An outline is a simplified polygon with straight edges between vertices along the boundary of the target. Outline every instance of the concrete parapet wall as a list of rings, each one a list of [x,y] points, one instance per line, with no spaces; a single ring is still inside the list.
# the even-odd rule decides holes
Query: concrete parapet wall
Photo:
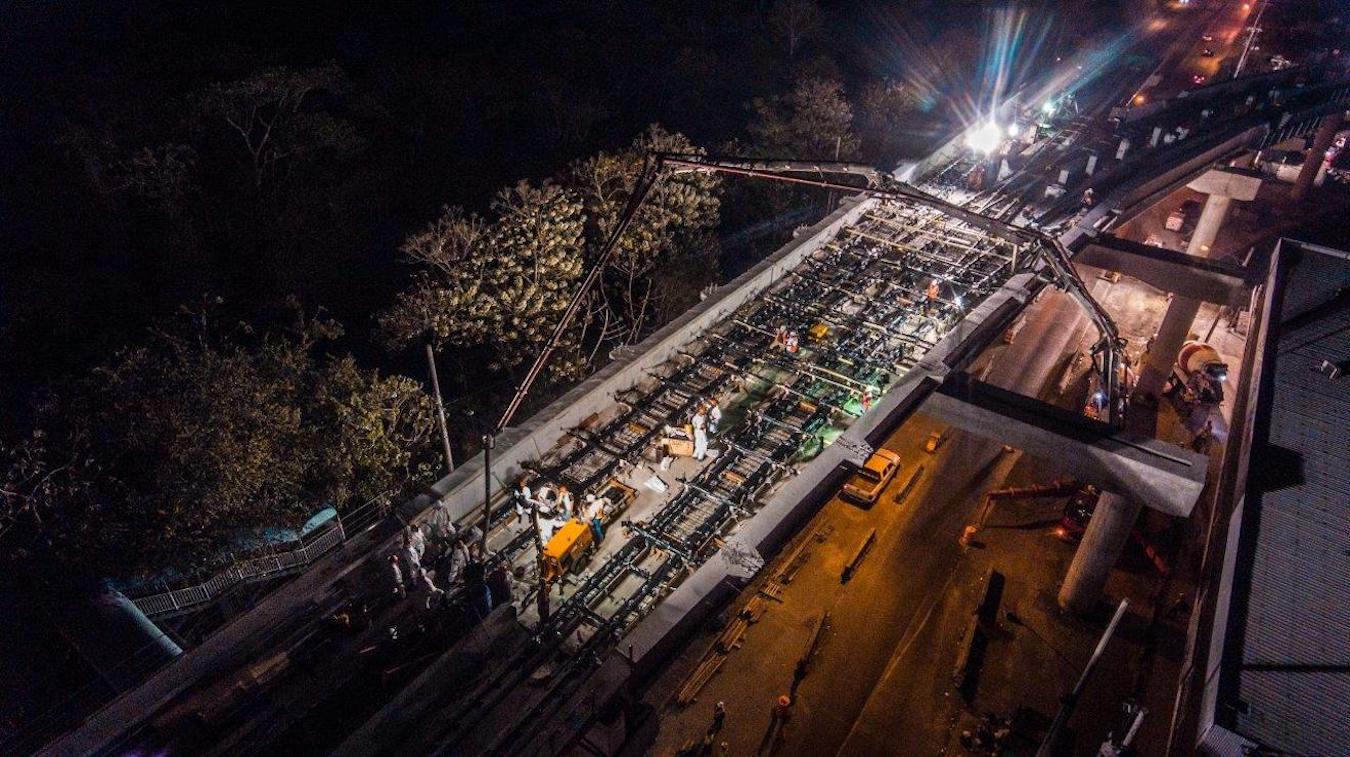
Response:
[[[1182,161],[1170,169],[1124,188],[1116,204],[1121,208],[1127,210],[1140,203],[1161,193],[1166,193],[1207,170],[1213,163],[1259,142],[1270,131],[1266,126],[1260,126],[1246,130],[1209,148],[1189,159]]]

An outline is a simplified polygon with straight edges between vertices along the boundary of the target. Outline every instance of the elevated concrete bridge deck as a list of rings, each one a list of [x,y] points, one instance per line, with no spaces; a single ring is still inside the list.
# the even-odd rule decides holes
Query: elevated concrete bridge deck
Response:
[[[740,522],[714,557],[691,573],[629,633],[621,645],[626,654],[608,656],[595,680],[611,693],[634,673],[656,666],[682,626],[698,620],[732,584],[747,578],[746,561],[729,556],[747,553],[769,554],[791,534],[813,507],[887,433],[926,402],[958,425],[1006,428],[1019,445],[1077,457],[1085,479],[1144,499],[1170,513],[1185,513],[1194,499],[1196,462],[1188,452],[1157,450],[1146,441],[1123,439],[1094,427],[1053,422],[1044,409],[954,378],[1048,285],[1038,269],[1014,275],[957,323],[842,436],[773,492],[753,516]],[[493,467],[494,488],[500,492],[531,461],[543,457],[562,439],[647,374],[678,354],[686,343],[753,300],[850,226],[880,208],[880,202],[854,197],[776,253],[634,348],[524,423],[499,437]],[[363,561],[382,554],[393,546],[391,539],[338,553],[231,625],[227,632],[194,650],[137,689],[125,694],[65,737],[48,746],[47,753],[96,753],[105,750],[204,676],[220,675],[247,660],[255,646],[237,640],[270,638],[269,628],[282,620],[314,612],[316,597],[332,596],[337,583]],[[1136,163],[1116,177],[1115,190],[1103,205],[1082,217],[1061,237],[1066,247],[1096,263],[1135,268],[1142,277],[1188,272],[1197,295],[1231,298],[1240,285],[1240,272],[1151,253],[1098,237],[1118,213],[1192,172],[1235,150],[1342,105],[1306,101],[1297,113],[1229,135],[1189,139],[1169,147],[1168,157]],[[485,471],[476,457],[399,510],[406,521],[423,517],[433,502],[444,501],[459,520],[473,519],[481,507]],[[598,689],[596,702],[609,701]]]

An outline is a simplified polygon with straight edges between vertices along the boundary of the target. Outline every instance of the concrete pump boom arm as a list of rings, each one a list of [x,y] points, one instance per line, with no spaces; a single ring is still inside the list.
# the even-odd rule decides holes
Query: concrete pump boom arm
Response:
[[[535,359],[493,429],[494,437],[508,426],[564,336],[617,249],[620,240],[649,195],[667,173],[717,172],[865,194],[885,199],[904,200],[931,207],[1013,244],[1030,244],[1039,250],[1055,280],[1087,311],[1102,336],[1097,348],[1103,355],[1102,373],[1110,418],[1115,422],[1116,368],[1123,348],[1116,326],[1073,269],[1067,252],[1058,240],[1037,229],[1022,228],[953,204],[899,181],[871,166],[849,162],[827,161],[752,160],[693,154],[653,152],[644,157],[644,165],[619,221],[601,249],[539,354]],[[827,179],[828,175],[857,176],[867,180],[866,188]],[[814,174],[815,178],[793,175]]]
[[[1115,422],[1116,370],[1123,358],[1123,345],[1115,322],[1092,295],[1073,267],[1069,253],[1056,238],[1038,229],[1019,227],[954,204],[899,181],[871,166],[847,162],[774,160],[752,160],[692,154],[657,153],[658,164],[674,168],[675,173],[694,171],[719,172],[861,193],[885,199],[901,199],[931,207],[1002,239],[1017,244],[1029,244],[1039,250],[1055,283],[1066,291],[1086,311],[1100,334],[1096,350],[1103,355],[1102,378],[1109,405],[1109,417]],[[866,179],[867,187],[860,187],[826,179],[828,174],[860,176]],[[820,178],[809,178],[790,174],[814,174]]]

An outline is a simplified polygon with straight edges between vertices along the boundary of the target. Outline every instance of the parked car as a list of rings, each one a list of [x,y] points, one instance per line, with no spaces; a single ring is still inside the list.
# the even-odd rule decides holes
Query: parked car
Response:
[[[844,499],[863,505],[870,505],[874,503],[898,472],[900,465],[900,457],[896,453],[886,449],[878,449],[869,458],[864,466],[853,474],[842,488],[841,495]]]
[[[1194,200],[1187,200],[1176,209],[1170,213],[1166,220],[1164,225],[1167,230],[1172,231],[1182,231],[1189,221],[1196,216],[1200,208],[1199,203]]]
[[[1180,207],[1170,213],[1167,218],[1164,225],[1165,229],[1172,231],[1180,231],[1186,223],[1186,214]]]

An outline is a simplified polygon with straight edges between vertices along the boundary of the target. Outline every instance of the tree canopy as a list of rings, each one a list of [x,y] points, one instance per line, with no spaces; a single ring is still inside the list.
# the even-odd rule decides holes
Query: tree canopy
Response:
[[[900,155],[905,154],[904,147],[915,132],[924,104],[915,88],[895,80],[877,80],[869,82],[862,87],[857,96],[856,129],[859,135],[860,153],[864,159],[878,166],[894,165]]]
[[[399,348],[426,338],[437,346],[481,348],[487,352],[492,369],[512,368],[531,356],[545,342],[564,311],[583,268],[583,209],[578,195],[548,181],[537,186],[522,181],[498,194],[491,207],[494,217],[491,221],[457,208],[446,208],[441,216],[407,240],[401,248],[405,257],[418,267],[411,285],[398,295],[395,305],[379,317],[388,342]]]
[[[838,81],[813,77],[801,77],[789,93],[766,98],[755,98],[751,103],[752,120],[748,127],[755,152],[768,157],[792,157],[800,159],[833,159],[836,155],[844,161],[856,157],[859,144],[852,131],[853,111]]]
[[[720,221],[719,178],[709,172],[668,175],[655,186],[620,241],[598,296],[599,339],[633,343],[639,340],[654,323],[658,325],[693,302],[690,296],[716,276],[714,231]],[[604,152],[572,164],[568,180],[581,197],[586,214],[586,245],[589,258],[597,254],[616,226],[651,152],[704,153],[687,138],[652,124],[627,149],[616,152]]]
[[[795,56],[798,48],[804,40],[814,37],[820,33],[822,22],[820,9],[814,0],[776,0],[769,10],[768,22],[772,31],[788,49],[789,57]]]
[[[593,260],[618,223],[650,151],[692,152],[696,149],[687,138],[652,125],[625,150],[601,153],[573,164],[558,183],[546,182],[537,186],[523,182],[498,194],[488,219],[453,207],[403,243],[402,254],[417,267],[411,284],[379,319],[390,346],[403,348],[425,338],[438,347],[451,346],[484,352],[491,370],[509,369],[533,357],[545,343],[577,289],[587,260]],[[718,179],[704,174],[680,174],[659,183],[626,232],[597,292],[549,370],[554,376],[579,377],[592,365],[592,356],[608,342],[635,343],[654,324],[691,302],[691,292],[710,279],[715,267],[690,263],[691,256],[713,244],[710,236],[719,221]]]
[[[5,558],[41,557],[92,572],[121,576],[140,568],[208,566],[225,551],[243,548],[259,530],[299,526],[324,505],[344,508],[401,495],[428,473],[431,403],[415,381],[358,367],[349,355],[320,357],[320,346],[342,334],[337,323],[293,309],[291,327],[258,334],[246,324],[226,326],[211,300],[167,328],[157,329],[146,343],[127,350],[39,409],[33,432],[6,450],[1,521]]]
[[[278,67],[266,69],[246,78],[209,86],[196,96],[197,113],[204,127],[226,130],[247,155],[255,189],[261,192],[267,181],[273,178],[285,161],[300,162],[322,151],[355,152],[362,146],[362,140],[350,123],[321,108],[307,107],[307,98],[316,93],[342,94],[349,86],[345,72],[335,64],[330,63],[313,68],[301,69]]]

